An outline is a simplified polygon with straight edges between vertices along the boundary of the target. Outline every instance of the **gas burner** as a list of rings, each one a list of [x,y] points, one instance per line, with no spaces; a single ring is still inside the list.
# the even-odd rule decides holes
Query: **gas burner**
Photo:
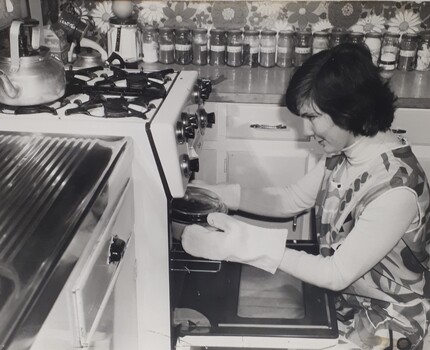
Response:
[[[107,98],[102,95],[95,95],[86,102],[83,103],[77,99],[73,102],[79,106],[77,107],[68,109],[64,111],[65,115],[83,114],[95,117],[115,118],[134,117],[145,119],[147,119],[146,114],[156,107],[152,104],[147,102],[145,97],[129,98],[122,97],[116,98]],[[134,105],[140,108],[145,110],[140,110],[131,107]],[[102,109],[102,113],[96,113]]]
[[[19,115],[20,114],[31,114],[48,113],[53,115],[57,115],[57,110],[65,106],[71,102],[68,99],[64,97],[60,99],[49,104],[36,105],[28,106],[12,106],[0,104],[0,113]]]

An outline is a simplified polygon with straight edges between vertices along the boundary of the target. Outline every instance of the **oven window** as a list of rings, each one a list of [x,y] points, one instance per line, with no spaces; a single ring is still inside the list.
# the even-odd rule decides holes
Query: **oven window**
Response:
[[[278,270],[274,275],[262,270],[249,266],[244,265],[242,267],[239,291],[239,296],[237,312],[237,316],[246,318],[299,319],[304,317],[304,303],[302,286],[302,282],[288,274]]]

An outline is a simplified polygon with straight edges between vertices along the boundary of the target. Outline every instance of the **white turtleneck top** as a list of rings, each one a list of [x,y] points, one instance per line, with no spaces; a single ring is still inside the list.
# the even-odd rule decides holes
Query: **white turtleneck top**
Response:
[[[407,230],[413,228],[418,222],[419,214],[416,194],[408,187],[398,187],[389,190],[369,204],[364,210],[352,230],[342,244],[332,256],[326,257],[319,255],[315,256],[307,253],[286,248],[282,261],[278,268],[308,283],[332,290],[342,290],[366,273],[388,253],[392,250]],[[257,214],[272,216],[291,216],[299,213],[314,206],[317,194],[320,188],[324,173],[324,158],[296,184],[281,188],[241,189],[240,209]],[[360,137],[350,146],[342,150],[347,159],[334,175],[334,180],[337,186],[348,186],[355,177],[366,170],[370,162],[382,153],[402,146],[400,140],[390,132],[377,134],[373,137]]]

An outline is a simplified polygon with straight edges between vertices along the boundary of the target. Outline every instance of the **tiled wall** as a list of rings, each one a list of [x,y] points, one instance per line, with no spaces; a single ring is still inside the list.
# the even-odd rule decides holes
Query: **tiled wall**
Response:
[[[203,27],[207,28],[218,27],[222,28],[261,29],[265,28],[279,30],[291,27],[298,29],[310,28],[314,31],[321,30],[326,30],[334,27],[362,32],[391,30],[402,33],[407,32],[417,32],[430,27],[430,2],[358,1],[297,1],[266,1],[262,2],[242,1],[215,1],[211,2],[197,1],[152,1],[143,0],[134,2],[135,13],[141,25],[151,24],[158,27],[165,26]],[[101,44],[105,44],[105,34],[109,27],[108,20],[112,13],[112,1],[80,0],[74,2],[82,11],[82,15],[94,20],[95,28],[88,36],[98,40]]]

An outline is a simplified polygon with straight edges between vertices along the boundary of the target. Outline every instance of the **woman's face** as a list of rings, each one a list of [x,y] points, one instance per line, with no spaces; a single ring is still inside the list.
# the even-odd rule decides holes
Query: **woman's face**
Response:
[[[320,111],[317,107],[309,103],[305,103],[300,110],[300,114],[304,121],[304,131],[306,136],[314,137],[318,143],[322,146],[325,152],[329,154],[337,153],[354,143],[355,137],[352,133],[337,126],[329,115]]]

